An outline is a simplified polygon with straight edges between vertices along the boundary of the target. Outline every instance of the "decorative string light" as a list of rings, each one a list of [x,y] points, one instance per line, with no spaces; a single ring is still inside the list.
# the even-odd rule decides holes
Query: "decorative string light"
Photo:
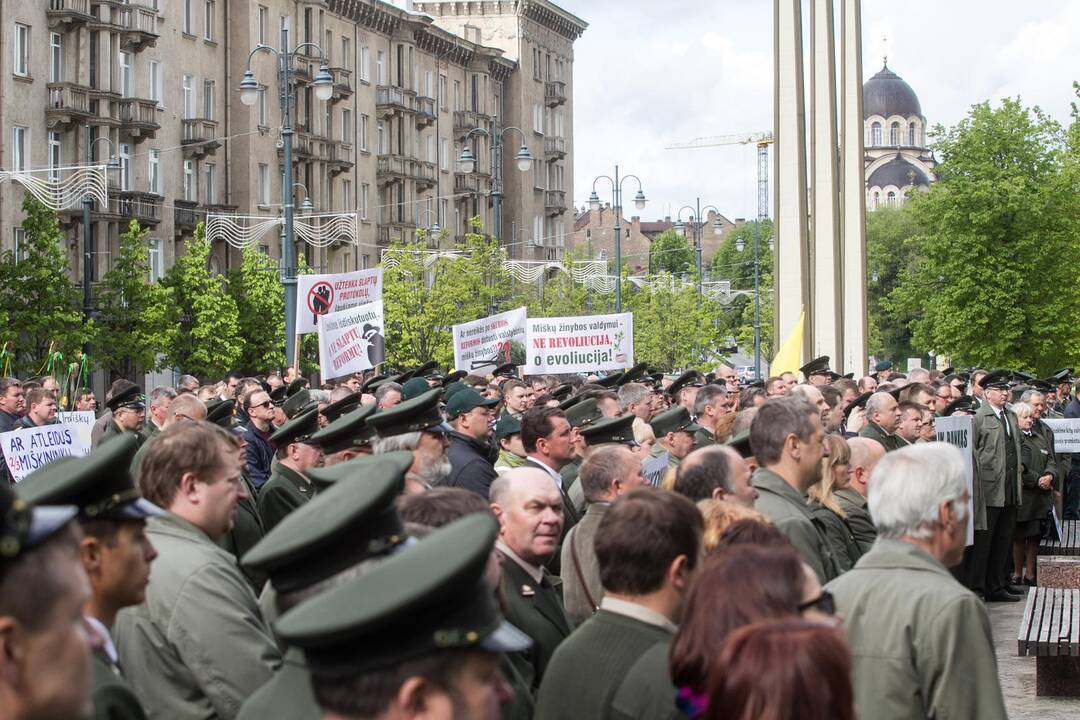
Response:
[[[108,206],[108,192],[107,169],[105,165],[87,166],[83,165],[40,169],[0,171],[0,182],[11,180],[22,185],[37,199],[52,210],[57,211],[78,205],[88,195],[103,206]]]

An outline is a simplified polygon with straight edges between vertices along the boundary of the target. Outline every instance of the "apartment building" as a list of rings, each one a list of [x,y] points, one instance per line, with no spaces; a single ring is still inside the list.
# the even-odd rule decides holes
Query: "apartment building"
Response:
[[[297,240],[296,249],[312,267],[335,273],[374,265],[390,241],[437,225],[453,239],[464,235],[469,217],[480,216],[488,233],[494,227],[494,190],[502,192],[500,237],[514,258],[537,259],[560,257],[572,233],[572,43],[586,24],[548,2],[455,3],[473,8],[467,22],[444,22],[443,3],[417,3],[411,9],[376,0],[43,0],[32,3],[0,3],[0,169],[58,169],[115,156],[120,168],[110,173],[108,205],[94,204],[91,221],[94,249],[92,276],[98,280],[111,266],[119,235],[132,217],[151,230],[151,276],[161,277],[207,214],[224,213],[270,219],[280,216],[285,189],[298,209],[309,200],[314,213],[358,213],[358,245],[343,238],[321,248]],[[253,51],[258,45],[296,50],[289,61],[289,116],[293,132],[293,188],[283,188],[281,60],[275,52]],[[0,250],[16,249],[20,238],[22,186],[0,183]],[[83,277],[82,207],[60,212],[74,278]],[[508,131],[496,174],[488,135],[493,121],[499,129],[518,125],[534,162],[527,174],[518,170],[514,157],[523,140]],[[529,38],[518,45],[552,50],[522,55],[486,38],[483,31],[499,24]],[[237,265],[240,252],[218,239],[211,262],[221,272]],[[254,106],[241,104],[238,85],[249,66],[261,88]],[[312,83],[324,62],[333,76],[333,91],[328,101],[317,99]],[[258,241],[271,257],[280,257],[281,239],[276,229]],[[477,159],[475,171],[465,174],[457,161],[466,145]]]

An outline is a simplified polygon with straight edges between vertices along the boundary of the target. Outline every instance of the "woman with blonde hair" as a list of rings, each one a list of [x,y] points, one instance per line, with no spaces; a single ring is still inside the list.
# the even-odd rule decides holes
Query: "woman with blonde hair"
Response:
[[[705,527],[703,535],[703,544],[706,555],[712,554],[719,544],[721,538],[732,524],[740,520],[749,519],[767,525],[771,525],[770,519],[751,508],[730,500],[720,500],[709,498],[698,501],[697,506],[705,519]]]
[[[834,491],[847,486],[851,453],[846,440],[837,435],[826,435],[822,440],[829,453],[822,458],[821,478],[808,489],[808,501],[815,524],[825,531],[828,543],[838,570],[844,572],[850,569],[862,554],[847,523],[847,516],[834,495]]]

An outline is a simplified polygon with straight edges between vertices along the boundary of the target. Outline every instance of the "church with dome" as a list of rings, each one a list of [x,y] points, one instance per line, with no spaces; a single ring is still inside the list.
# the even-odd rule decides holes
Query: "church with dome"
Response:
[[[918,97],[909,85],[888,67],[886,59],[881,70],[863,84],[863,94],[866,194],[867,210],[873,210],[883,206],[902,204],[910,190],[927,187],[936,180],[934,170],[936,163],[926,143],[927,124]]]

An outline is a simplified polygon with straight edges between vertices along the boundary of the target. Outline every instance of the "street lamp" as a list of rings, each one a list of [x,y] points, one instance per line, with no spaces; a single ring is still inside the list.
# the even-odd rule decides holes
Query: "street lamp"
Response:
[[[301,204],[300,208],[301,214],[306,216],[311,214],[314,210],[314,206],[311,200],[309,191],[304,183],[297,182],[293,182],[293,188],[299,187],[303,189],[304,193],[304,199]]]
[[[754,259],[754,297],[755,309],[754,332],[755,374],[755,380],[761,380],[761,326],[760,279],[760,220],[753,224],[752,232]],[[745,248],[745,242],[741,237],[737,237],[735,241],[736,250],[741,253]],[[774,246],[770,238],[769,245],[770,252]]]
[[[699,298],[703,296],[702,240],[701,233],[703,225],[702,220],[702,211],[712,210],[716,217],[713,227],[714,234],[719,234],[723,226],[720,211],[713,205],[708,205],[702,208],[698,196],[693,207],[687,205],[680,208],[677,214],[675,226],[678,231],[685,227],[681,220],[681,212],[688,209],[691,213],[689,218],[694,236],[698,290]]]
[[[89,324],[92,314],[92,278],[94,243],[91,225],[91,210],[93,202],[92,197],[88,191],[83,200],[83,239],[84,243],[83,278],[83,300],[84,322]],[[106,134],[95,139],[91,139],[91,127],[87,125],[84,132],[85,142],[85,163],[88,167],[92,162],[93,146],[102,141],[108,143],[111,152],[105,166],[107,171],[119,169],[121,165],[117,159],[115,146]],[[85,342],[83,349],[84,358],[89,355],[90,348],[89,342]]]
[[[615,212],[615,244],[616,266],[616,312],[621,312],[621,212],[622,182],[632,177],[638,183],[638,191],[634,198],[635,208],[640,211],[645,208],[646,202],[640,178],[631,174],[620,178],[618,165],[615,165],[614,179],[607,175],[601,175],[595,178],[592,184],[592,190],[589,200],[590,209],[597,210],[600,206],[600,200],[596,190],[596,185],[599,180],[606,179],[612,185],[613,197],[613,208]]]
[[[434,243],[438,244],[438,234],[442,231],[435,216],[435,211],[431,209],[421,209],[421,217],[428,218],[435,218],[435,222],[426,230],[429,247],[435,247]],[[418,234],[424,231],[420,228],[416,229]]]
[[[260,87],[251,69],[251,59],[257,52],[266,52],[275,56],[278,62],[279,93],[282,121],[281,132],[283,143],[283,162],[282,201],[285,220],[282,233],[282,280],[285,302],[285,351],[287,365],[296,365],[296,340],[295,327],[296,305],[296,273],[294,257],[294,222],[292,149],[293,131],[291,124],[290,107],[292,96],[290,85],[290,66],[292,59],[302,51],[310,48],[318,52],[320,68],[312,83],[315,97],[322,102],[327,100],[333,95],[333,80],[325,61],[325,53],[319,45],[308,41],[288,51],[288,31],[283,29],[282,49],[278,50],[266,44],[258,44],[249,54],[247,65],[239,86],[241,103],[250,107],[257,103]],[[302,211],[308,212],[313,208],[311,201],[308,196],[302,206]]]
[[[497,238],[501,232],[501,203],[502,199],[500,159],[504,132],[515,131],[521,136],[522,143],[515,157],[516,165],[519,171],[526,172],[531,168],[533,158],[526,145],[526,134],[519,128],[512,126],[499,130],[497,124],[497,116],[492,115],[489,128],[477,127],[469,131],[463,139],[464,148],[457,161],[463,174],[471,174],[476,170],[477,160],[468,143],[470,138],[475,134],[487,136],[490,141],[490,157],[493,170],[491,197],[493,205],[494,218],[492,235]]]

